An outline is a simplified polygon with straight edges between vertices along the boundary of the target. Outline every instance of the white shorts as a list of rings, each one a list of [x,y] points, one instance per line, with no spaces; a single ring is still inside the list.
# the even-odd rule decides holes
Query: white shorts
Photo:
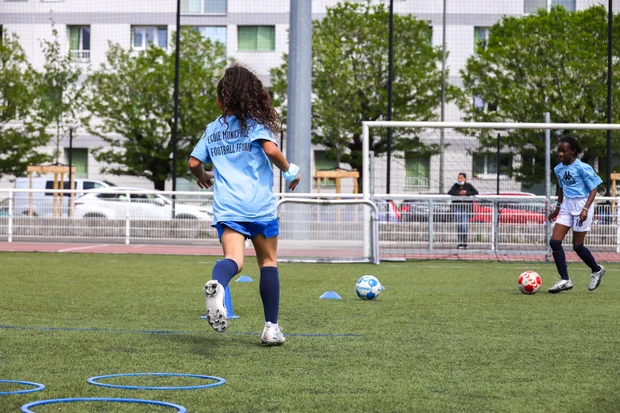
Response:
[[[588,217],[584,222],[580,222],[580,215],[587,201],[587,197],[585,198],[564,198],[557,219],[555,223],[569,227],[575,232],[586,232],[590,231],[594,213],[594,202],[588,210]]]

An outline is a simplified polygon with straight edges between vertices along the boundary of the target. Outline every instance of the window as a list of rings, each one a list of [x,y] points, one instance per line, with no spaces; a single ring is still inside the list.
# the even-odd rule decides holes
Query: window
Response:
[[[486,49],[486,43],[488,39],[490,28],[488,27],[474,27],[474,51],[477,52],[481,47]]]
[[[576,9],[576,0],[552,0],[552,5],[558,5],[562,6],[568,11],[575,11]]]
[[[147,48],[153,44],[161,48],[166,49],[168,40],[167,35],[167,27],[150,27],[132,26],[132,47],[138,50],[142,50]]]
[[[67,190],[71,189],[70,181],[66,181],[62,182],[58,181],[56,182],[57,186],[57,191],[60,190]],[[55,181],[49,180],[47,181],[46,182],[46,187],[45,189],[49,190],[53,190],[54,188],[54,182]],[[57,194],[57,196],[61,196],[59,192],[46,192],[45,195],[48,196],[54,196],[54,194]],[[63,197],[64,196],[68,195],[63,193]],[[75,186],[75,181],[74,184]]]
[[[333,170],[338,169],[339,165],[336,159],[328,158],[326,150],[315,150],[314,152],[315,170]]]
[[[196,26],[192,29],[198,30],[204,38],[206,38],[214,42],[218,42],[225,46],[226,46],[227,42],[227,26]]]
[[[339,168],[339,164],[336,159],[328,158],[326,150],[314,150],[314,157],[315,171],[330,170],[335,170]],[[320,183],[322,187],[323,186],[335,185],[335,179],[331,178],[323,178]]]
[[[69,26],[70,54],[72,59],[78,61],[86,61],[90,60],[90,26]]]
[[[238,51],[275,51],[275,26],[238,26]]]
[[[181,9],[182,13],[197,14],[227,14],[227,0],[181,0]]]
[[[524,0],[524,14],[536,13],[540,9],[547,9],[547,0]],[[551,0],[551,5],[553,6],[557,5],[562,6],[569,11],[576,11],[576,0]]]
[[[124,193],[101,193],[96,195],[96,197],[102,200],[107,201],[117,202],[122,201],[127,201],[127,195]]]
[[[477,153],[473,155],[473,173],[474,177],[484,178],[487,177],[496,177],[497,173],[497,157],[496,153]],[[500,153],[500,175],[508,177],[512,176],[512,154]]]
[[[405,155],[405,188],[430,188],[430,156],[414,152],[407,152]]]
[[[88,148],[72,148],[72,163],[75,168],[75,178],[84,178],[88,177]],[[69,149],[65,147],[64,152],[65,162],[68,166],[69,162]]]
[[[83,190],[87,190],[94,189],[103,188],[103,185],[97,182],[87,181],[83,181],[83,185],[82,188]]]
[[[425,37],[429,46],[432,46],[433,44],[433,27],[432,25],[428,25],[424,33],[424,37]]]

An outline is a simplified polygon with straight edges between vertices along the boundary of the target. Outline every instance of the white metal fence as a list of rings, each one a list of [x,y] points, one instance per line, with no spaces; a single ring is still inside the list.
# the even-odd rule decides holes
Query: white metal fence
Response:
[[[281,232],[280,247],[288,250],[287,255],[330,261],[346,260],[356,256],[367,260],[377,248],[381,258],[406,257],[422,253],[444,252],[456,249],[465,231],[469,250],[462,253],[485,252],[525,254],[547,252],[547,240],[551,229],[545,218],[550,208],[545,196],[479,196],[466,199],[467,203],[456,203],[451,196],[397,195],[377,196],[363,202],[361,194],[315,194],[277,194],[280,199],[279,213]],[[107,188],[91,191],[87,195],[71,198],[69,190],[0,190],[0,240],[11,242],[27,240],[43,241],[76,240],[91,242],[121,242],[128,243],[169,242],[185,244],[196,243],[218,245],[216,230],[211,227],[212,209],[212,192],[162,192]],[[620,252],[620,198],[596,197],[593,225],[586,244],[595,251]],[[325,201],[336,198],[352,201]],[[290,199],[299,199],[294,205]]]

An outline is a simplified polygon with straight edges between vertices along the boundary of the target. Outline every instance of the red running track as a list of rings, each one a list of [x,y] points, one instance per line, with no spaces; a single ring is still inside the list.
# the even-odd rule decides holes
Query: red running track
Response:
[[[221,246],[191,245],[134,244],[105,243],[47,242],[0,242],[0,251],[9,252],[38,252],[132,254],[190,255],[209,256],[222,256]],[[447,250],[430,253],[406,253],[381,256],[381,260],[431,260],[435,259],[446,260],[525,261],[545,261],[545,254],[497,254],[491,251],[476,251],[472,250],[461,252]],[[356,251],[344,249],[318,249],[314,248],[309,250],[280,248],[277,253],[282,257],[297,257],[348,258],[355,257]],[[612,252],[597,252],[593,253],[597,261],[605,262],[620,263],[620,253]],[[567,261],[580,261],[579,257],[571,251],[567,251]],[[255,256],[253,248],[246,248],[246,256]]]

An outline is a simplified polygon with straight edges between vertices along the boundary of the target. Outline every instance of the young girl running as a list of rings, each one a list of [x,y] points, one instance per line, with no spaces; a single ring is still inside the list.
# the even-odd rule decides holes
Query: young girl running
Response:
[[[549,289],[549,293],[556,293],[572,289],[573,285],[569,277],[562,242],[569,230],[573,229],[573,249],[583,261],[592,271],[588,290],[593,291],[598,287],[605,272],[605,268],[598,264],[590,252],[584,245],[585,237],[590,228],[593,217],[593,203],[597,193],[597,188],[602,182],[601,178],[596,174],[591,166],[582,162],[576,157],[582,152],[582,148],[577,139],[573,137],[567,136],[561,138],[557,148],[557,152],[561,162],[554,168],[559,184],[557,205],[554,211],[550,213],[549,220],[555,223],[550,243],[556,266],[561,278],[556,284]]]
[[[288,162],[277,146],[274,136],[280,125],[280,118],[272,106],[270,97],[257,77],[245,67],[235,64],[227,69],[217,88],[217,102],[223,114],[210,124],[191,154],[188,164],[200,188],[208,188],[214,184],[213,225],[217,230],[225,258],[217,262],[212,271],[212,280],[208,281],[204,288],[207,318],[212,328],[219,332],[225,331],[228,325],[227,312],[224,303],[225,288],[233,277],[243,269],[245,240],[249,238],[253,244],[260,269],[260,280],[259,289],[264,308],[265,324],[261,339],[263,344],[276,345],[284,343],[285,339],[278,324],[280,288],[276,254],[279,231],[275,196],[273,192],[274,176],[270,162],[278,167],[289,184],[289,189],[294,190],[300,179],[298,166]],[[213,172],[205,172],[202,163],[214,165]]]

